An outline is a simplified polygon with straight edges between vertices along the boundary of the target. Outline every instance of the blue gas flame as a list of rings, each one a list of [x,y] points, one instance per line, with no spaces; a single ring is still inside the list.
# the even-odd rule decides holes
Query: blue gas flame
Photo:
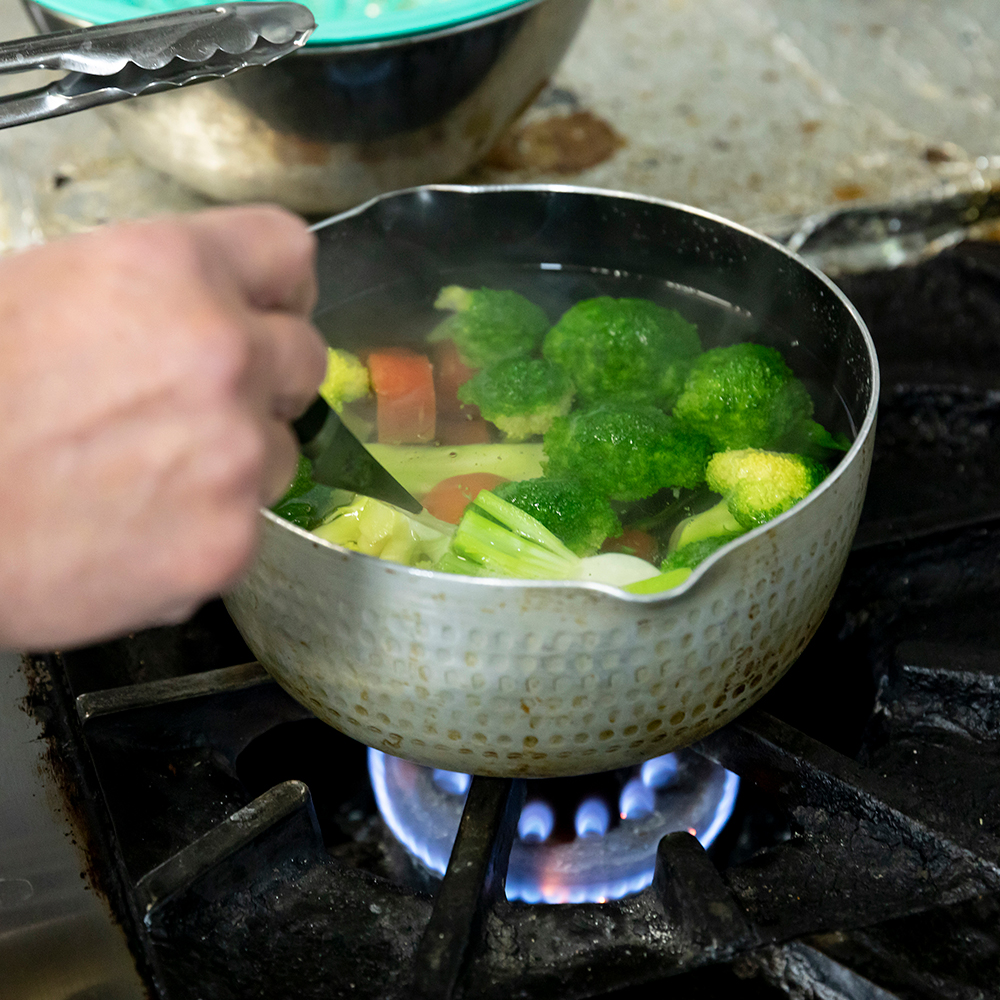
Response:
[[[601,902],[639,892],[652,882],[657,844],[664,834],[687,829],[706,849],[716,838],[733,812],[739,787],[738,776],[687,751],[682,751],[698,761],[704,781],[693,790],[678,779],[684,765],[678,754],[668,754],[643,763],[624,784],[618,798],[618,822],[614,823],[606,801],[594,795],[581,801],[574,816],[575,841],[552,841],[556,813],[548,803],[536,796],[529,797],[518,820],[518,835],[511,852],[506,884],[507,899],[534,903]],[[429,869],[443,876],[449,859],[471,778],[462,773],[424,768],[372,749],[368,753],[370,778],[378,807],[386,824],[403,846]]]

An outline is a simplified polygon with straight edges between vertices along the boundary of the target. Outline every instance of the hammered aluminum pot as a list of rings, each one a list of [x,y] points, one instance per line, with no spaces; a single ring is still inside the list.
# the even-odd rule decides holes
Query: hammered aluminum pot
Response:
[[[736,717],[768,690],[794,662],[820,624],[840,578],[860,514],[871,460],[879,380],[874,346],[856,310],[827,278],[767,238],[695,209],[631,195],[550,186],[479,188],[441,186],[397,192],[330,220],[319,229],[321,297],[316,321],[332,343],[356,347],[393,331],[400,342],[422,337],[434,320],[433,295],[442,283],[477,281],[526,290],[556,314],[570,301],[607,291],[652,293],[697,319],[705,346],[746,335],[779,346],[817,399],[817,420],[850,430],[855,441],[838,466],[809,497],[778,518],[728,544],[698,567],[684,585],[664,595],[634,596],[601,584],[470,578],[407,568],[332,545],[263,511],[261,548],[251,571],[225,599],[230,614],[255,655],[285,689],[331,725],[363,743],[428,766],[485,775],[559,776],[624,767],[691,743]]]
[[[307,46],[270,66],[247,69],[226,79],[108,106],[101,111],[127,147],[141,159],[210,198],[223,201],[271,201],[305,214],[321,215],[356,205],[378,194],[411,185],[452,180],[491,150],[505,129],[536,97],[560,62],[582,21],[591,0],[525,0],[497,13],[422,34],[365,42]],[[35,0],[22,0],[37,28],[46,33],[85,24]]]

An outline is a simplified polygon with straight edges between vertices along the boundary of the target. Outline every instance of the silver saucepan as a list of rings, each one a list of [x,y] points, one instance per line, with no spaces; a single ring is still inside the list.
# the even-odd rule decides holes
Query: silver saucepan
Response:
[[[436,319],[430,304],[443,283],[487,284],[527,291],[556,315],[572,301],[597,294],[646,294],[675,305],[697,322],[705,345],[750,338],[778,346],[817,399],[817,420],[852,435],[854,444],[820,487],[784,515],[730,543],[699,566],[683,586],[664,595],[633,596],[600,584],[470,578],[402,567],[329,544],[263,510],[261,550],[250,572],[226,598],[227,607],[251,649],[282,686],[331,725],[361,742],[429,766],[487,775],[557,776],[619,768],[693,742],[737,716],[765,693],[793,663],[817,629],[839,581],[861,510],[871,459],[879,381],[875,348],[856,310],[829,280],[774,242],[700,210],[637,196],[554,186],[471,188],[438,185],[380,197],[319,227],[321,300],[316,319],[332,343],[358,346],[391,333],[401,342],[422,336]]]

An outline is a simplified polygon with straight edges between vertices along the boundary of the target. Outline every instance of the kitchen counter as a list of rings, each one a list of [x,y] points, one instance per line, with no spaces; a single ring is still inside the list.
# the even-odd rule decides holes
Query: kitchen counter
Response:
[[[491,182],[552,181],[634,191],[696,205],[773,234],[787,233],[804,217],[845,207],[939,198],[953,192],[987,190],[1000,176],[1000,25],[990,0],[823,0],[595,0],[586,21],[552,84],[514,127],[506,151],[461,180]],[[205,201],[136,159],[123,149],[97,110],[0,133],[0,245],[15,246],[116,219],[197,207]],[[584,142],[604,141],[611,156],[591,166],[532,153],[531,142],[559,142],[559,123],[581,113],[605,132]],[[30,33],[29,21],[15,0],[0,0],[0,30],[7,38]],[[24,76],[3,80],[7,90],[26,84]]]
[[[611,123],[626,143],[610,160],[573,176],[574,182],[634,191],[693,204],[767,232],[784,232],[797,217],[854,204],[873,204],[939,195],[954,185],[978,188],[995,178],[1000,159],[1000,79],[996,68],[1000,31],[993,7],[979,0],[950,3],[843,0],[820,2],[804,0],[596,0],[585,24],[554,83],[573,102]],[[527,116],[530,121],[551,112],[536,107]],[[485,170],[484,178],[501,180],[496,170]]]

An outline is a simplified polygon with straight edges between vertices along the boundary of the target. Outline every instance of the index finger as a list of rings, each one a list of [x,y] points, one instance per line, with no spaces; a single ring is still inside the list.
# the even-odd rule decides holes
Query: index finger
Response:
[[[276,206],[261,205],[206,210],[186,217],[204,244],[209,264],[223,268],[234,278],[250,305],[261,311],[284,311],[308,317],[316,305],[317,285],[315,268],[316,238],[300,218]]]

